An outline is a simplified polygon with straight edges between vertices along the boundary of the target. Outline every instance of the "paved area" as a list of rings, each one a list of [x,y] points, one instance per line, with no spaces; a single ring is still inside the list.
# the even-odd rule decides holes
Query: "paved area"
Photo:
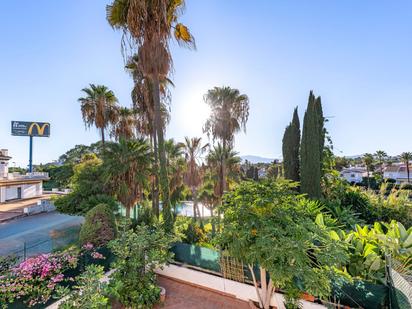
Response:
[[[232,297],[223,295],[219,293],[173,280],[159,275],[158,281],[160,286],[164,287],[166,290],[166,300],[164,304],[155,306],[155,309],[197,309],[250,309],[249,305],[245,302]]]
[[[49,199],[53,196],[50,194],[45,194],[43,195],[35,198],[13,201],[12,201],[0,204],[0,222],[4,222],[18,217],[22,216],[24,208],[32,205],[36,205],[38,201],[42,200],[43,199]]]

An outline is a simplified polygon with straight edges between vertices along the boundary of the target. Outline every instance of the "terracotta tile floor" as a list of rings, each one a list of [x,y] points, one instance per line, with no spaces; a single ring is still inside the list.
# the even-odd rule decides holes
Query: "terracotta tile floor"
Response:
[[[248,303],[240,300],[204,289],[169,279],[165,277],[159,276],[158,281],[160,286],[164,287],[166,290],[166,300],[164,304],[156,306],[155,309],[233,309],[250,309]]]

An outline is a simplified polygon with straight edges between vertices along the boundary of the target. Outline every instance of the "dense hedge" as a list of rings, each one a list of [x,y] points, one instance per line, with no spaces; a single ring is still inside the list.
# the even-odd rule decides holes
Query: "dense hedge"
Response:
[[[108,242],[116,237],[117,231],[115,217],[111,208],[106,204],[98,204],[87,213],[85,217],[85,221],[81,228],[79,238],[80,244],[83,245],[90,243],[97,247],[105,246]]]

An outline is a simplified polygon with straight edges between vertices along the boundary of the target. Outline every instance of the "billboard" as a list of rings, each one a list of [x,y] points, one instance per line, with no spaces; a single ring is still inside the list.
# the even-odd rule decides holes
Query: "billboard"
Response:
[[[49,137],[50,135],[50,123],[38,122],[13,121],[11,123],[11,134],[15,136],[26,136],[45,137]]]

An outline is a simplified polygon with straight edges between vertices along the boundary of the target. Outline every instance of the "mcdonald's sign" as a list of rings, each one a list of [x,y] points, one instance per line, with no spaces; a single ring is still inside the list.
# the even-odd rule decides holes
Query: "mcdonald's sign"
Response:
[[[11,121],[11,134],[17,136],[28,136],[45,137],[49,137],[50,135],[50,123],[38,122]]]

